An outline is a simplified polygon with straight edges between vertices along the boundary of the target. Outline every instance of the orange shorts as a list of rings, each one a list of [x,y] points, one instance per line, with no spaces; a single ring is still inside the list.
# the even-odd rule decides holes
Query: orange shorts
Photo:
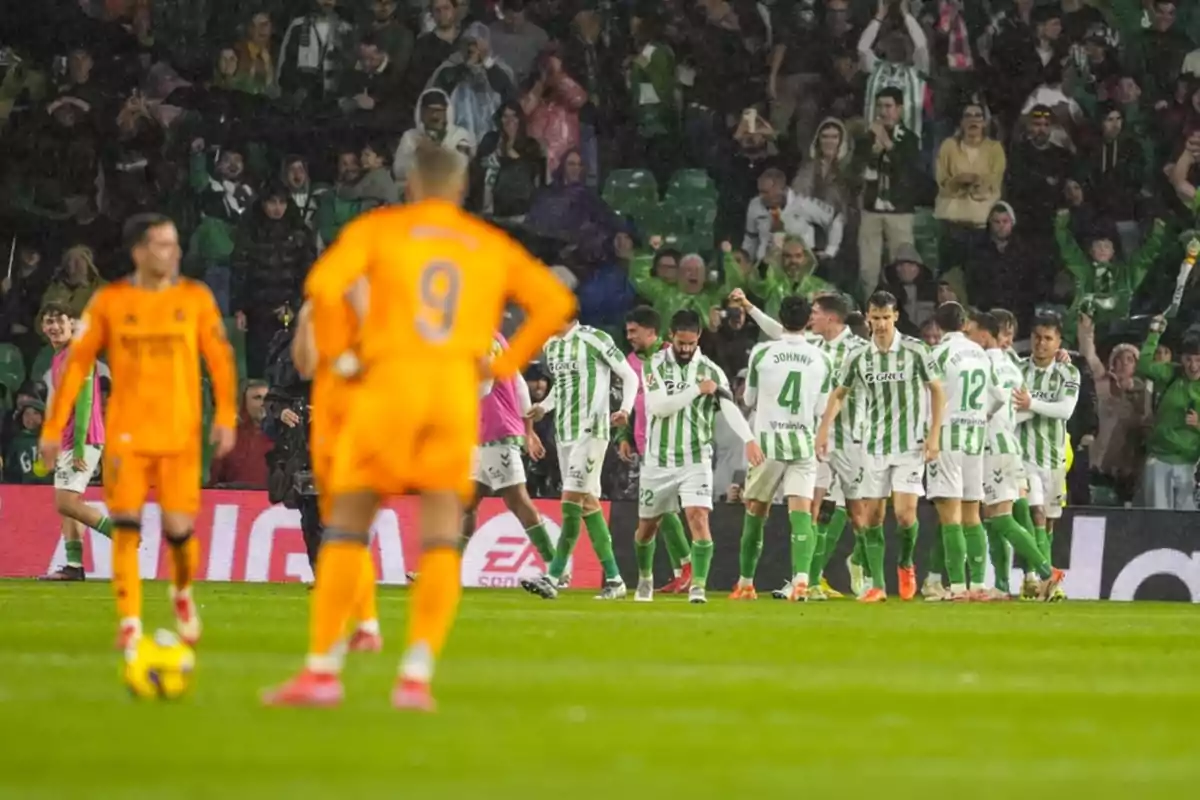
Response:
[[[200,452],[191,450],[175,454],[153,455],[124,452],[105,447],[103,474],[105,499],[110,516],[139,516],[151,490],[155,490],[160,507],[164,512],[194,515],[200,510],[202,461]]]
[[[369,491],[384,496],[418,492],[455,492],[466,501],[473,497],[472,455],[478,439],[480,378],[475,363],[430,365],[399,371],[392,364],[374,368],[354,392],[335,443],[329,478],[329,490],[333,495]]]

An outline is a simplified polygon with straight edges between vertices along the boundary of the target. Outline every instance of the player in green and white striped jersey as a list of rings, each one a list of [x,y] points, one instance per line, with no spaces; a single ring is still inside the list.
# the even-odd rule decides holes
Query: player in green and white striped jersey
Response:
[[[984,466],[985,525],[998,596],[1008,599],[1008,574],[1011,570],[1011,554],[1009,545],[1034,569],[1043,581],[1053,580],[1055,588],[1062,575],[1053,570],[1048,559],[1039,550],[1033,534],[1016,521],[1012,515],[1013,505],[1020,497],[1023,476],[1020,447],[1016,434],[1017,416],[1014,394],[1024,386],[1024,373],[1000,345],[1001,329],[996,313],[976,312],[971,315],[969,336],[985,350],[992,364],[995,380],[990,392]]]
[[[1038,545],[1044,556],[1050,560],[1054,520],[1061,517],[1066,469],[1066,426],[1078,401],[1080,374],[1073,364],[1057,360],[1062,338],[1062,319],[1056,314],[1043,314],[1035,318],[1031,332],[1032,354],[1024,366],[1024,388],[1014,394],[1019,423],[1017,431],[1029,484],[1029,498]]]
[[[938,458],[927,465],[927,492],[938,512],[945,566],[950,579],[950,600],[989,600],[985,586],[987,541],[978,506],[983,499],[983,455],[987,423],[987,405],[995,379],[992,363],[984,350],[963,332],[968,326],[967,312],[958,302],[940,304],[933,319],[944,334],[931,355],[942,378],[946,403],[940,440],[942,448]],[[927,599],[940,599],[941,565],[934,563],[923,592]]]
[[[832,393],[817,437],[818,454],[826,458],[833,422],[847,397],[854,393],[861,398],[865,420],[863,467],[858,478],[861,502],[853,504],[850,511],[856,533],[863,535],[873,587],[859,599],[864,602],[879,602],[887,600],[883,569],[884,544],[883,523],[890,495],[900,534],[899,573],[900,597],[906,600],[914,596],[917,588],[913,559],[918,534],[917,501],[923,494],[923,465],[938,457],[945,399],[937,370],[924,343],[895,331],[898,299],[887,291],[878,291],[868,300],[868,319],[873,337],[869,345],[850,354],[843,368],[838,388]]]
[[[784,331],[778,340],[760,343],[750,353],[744,403],[753,409],[753,430],[767,460],[748,472],[744,494],[746,509],[740,546],[739,579],[730,599],[757,599],[753,581],[762,547],[764,523],[777,490],[781,487],[786,500],[791,531],[792,579],[789,600],[806,601],[815,539],[811,512],[818,465],[812,440],[833,383],[834,372],[830,358],[803,335],[811,309],[802,296],[787,296],[781,301],[780,318]]]
[[[858,397],[849,396],[834,424],[828,461],[819,461],[812,507],[818,510],[814,551],[809,574],[809,599],[824,600],[831,595],[841,597],[823,580],[823,571],[845,529],[847,520],[846,503],[857,501],[859,484],[855,480],[862,465],[861,444],[863,421]],[[851,352],[868,344],[867,340],[855,335],[845,323],[851,308],[844,294],[822,293],[813,298],[806,339],[830,357],[836,375],[840,375],[843,364]],[[750,303],[739,289],[731,293],[731,301],[739,303],[767,337],[777,340],[783,333],[783,326]],[[863,583],[861,565],[850,563],[852,590],[858,594]],[[790,580],[783,588],[771,592],[776,599],[790,599],[793,586]]]
[[[547,368],[553,380],[550,396],[532,411],[535,416],[554,410],[558,463],[563,473],[562,509],[562,528],[548,572],[545,576],[520,579],[524,589],[547,599],[554,599],[582,525],[586,526],[594,550],[605,571],[605,585],[598,599],[617,599],[625,595],[626,589],[613,556],[611,535],[599,504],[601,471],[610,436],[610,425],[626,425],[635,401],[639,383],[637,376],[608,334],[574,321],[561,335],[550,338],[544,348]],[[610,384],[613,373],[620,379],[622,394],[620,410],[609,415]]]
[[[713,436],[718,408],[735,434],[745,442],[748,461],[753,467],[763,462],[763,453],[730,392],[727,377],[712,360],[698,352],[702,324],[697,312],[682,309],[671,318],[671,348],[653,355],[644,370],[645,405],[649,423],[646,459],[639,476],[639,524],[634,538],[640,576],[635,599],[644,602],[653,600],[653,559],[659,518],[682,505],[693,538],[692,553],[693,576],[689,594],[690,603],[706,603],[706,583],[713,556],[713,544],[708,522],[713,493]]]

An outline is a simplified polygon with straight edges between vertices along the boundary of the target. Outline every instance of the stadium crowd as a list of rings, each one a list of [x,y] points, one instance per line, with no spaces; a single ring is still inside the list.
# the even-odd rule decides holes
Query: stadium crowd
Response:
[[[79,313],[97,287],[130,270],[120,242],[121,222],[132,213],[159,209],[174,218],[186,244],[185,273],[210,285],[226,317],[245,384],[237,450],[207,469],[208,484],[261,488],[267,484],[264,385],[273,350],[293,319],[306,270],[349,220],[379,205],[400,202],[417,142],[430,139],[470,160],[469,209],[506,228],[572,283],[583,322],[626,342],[626,315],[639,304],[652,305],[666,322],[677,309],[696,309],[708,323],[700,345],[737,386],[760,332],[728,295],[740,287],[769,315],[788,294],[839,291],[861,302],[878,287],[900,298],[900,330],[935,344],[940,338],[932,312],[944,300],[1014,311],[1023,335],[1036,312],[1058,311],[1085,384],[1070,430],[1075,456],[1070,503],[1194,509],[1192,476],[1200,451],[1200,292],[1193,272],[1164,335],[1150,331],[1150,320],[1172,305],[1200,183],[1200,7],[1166,0],[433,0],[271,0],[217,3],[194,0],[79,0],[78,4],[0,3],[0,240],[9,265],[0,287],[0,381],[4,388],[4,479],[18,484],[50,481],[33,473],[51,355],[38,322],[43,305],[57,300]],[[603,475],[607,497],[633,498],[638,480],[627,437],[617,434]],[[738,440],[718,449],[715,493],[736,502],[745,466]],[[552,423],[537,423],[548,456],[527,469],[532,495],[558,496]],[[534,364],[527,375],[535,404],[549,392],[549,377]]]

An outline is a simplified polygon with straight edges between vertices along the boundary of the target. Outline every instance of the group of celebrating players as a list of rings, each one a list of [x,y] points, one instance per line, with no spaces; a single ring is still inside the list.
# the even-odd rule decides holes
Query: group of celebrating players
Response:
[[[744,443],[750,467],[743,495],[746,507],[740,546],[740,578],[730,598],[752,600],[766,517],[777,496],[785,498],[791,533],[792,579],[773,596],[798,601],[827,599],[832,592],[822,574],[849,517],[856,542],[849,562],[852,590],[866,604],[886,601],[884,519],[890,500],[899,534],[897,589],[905,601],[919,592],[913,558],[918,539],[918,499],[929,494],[940,520],[921,594],[928,600],[977,601],[1008,599],[1013,550],[1026,573],[1021,595],[1030,599],[1061,600],[1064,573],[1051,565],[1052,524],[1061,514],[1066,468],[1066,425],[1078,400],[1079,372],[1061,353],[1061,322],[1051,314],[1034,319],[1030,359],[1014,354],[1015,319],[1008,311],[969,311],[953,301],[937,309],[935,318],[944,335],[936,348],[896,331],[897,298],[881,290],[866,305],[870,340],[857,337],[846,324],[850,309],[843,295],[786,298],[777,321],[767,316],[737,290],[731,296],[758,324],[767,339],[751,350],[743,400],[752,413],[747,423],[719,366],[697,350],[702,323],[695,311],[678,311],[670,321],[670,344],[652,355],[638,376],[607,334],[575,323],[546,346],[546,365],[554,381],[550,398],[527,417],[553,410],[564,484],[562,533],[544,574],[521,580],[525,589],[546,599],[556,598],[583,519],[606,577],[599,599],[619,599],[628,593],[612,554],[611,536],[598,507],[600,472],[611,426],[625,425],[636,403],[643,403],[648,435],[637,440],[642,462],[638,488],[639,524],[634,538],[639,577],[634,600],[652,602],[656,534],[662,526],[677,574],[668,591],[686,591],[690,602],[704,604],[714,545],[707,518],[713,506],[713,441],[717,413]],[[631,342],[659,322],[651,309],[638,308],[628,318]],[[693,538],[681,558],[673,541],[680,506]],[[609,416],[609,381],[614,374],[621,379],[622,406]],[[984,583],[989,555],[995,571],[994,586]]]
[[[753,424],[744,418],[721,368],[699,351],[701,319],[686,309],[672,316],[670,342],[643,359],[623,356],[608,335],[574,322],[575,299],[557,278],[511,239],[460,209],[467,176],[458,154],[422,145],[407,185],[408,204],[376,210],[349,223],[308,276],[292,348],[297,371],[312,381],[311,456],[325,530],[317,561],[305,668],[291,680],[263,694],[266,705],[333,706],[344,698],[340,674],[346,652],[380,649],[369,528],[384,497],[420,493],[422,555],[411,599],[407,643],[391,699],[398,709],[433,710],[430,682],[461,598],[461,544],[474,527],[472,510],[482,492],[498,492],[525,527],[549,570],[522,583],[530,592],[553,599],[567,582],[571,552],[584,527],[606,575],[600,599],[627,595],[599,502],[601,470],[612,426],[631,425],[641,456],[636,601],[652,601],[656,535],[664,533],[679,589],[704,604],[712,556],[713,439],[718,412],[744,444],[749,464],[737,599],[752,599],[766,513],[778,492],[786,498],[792,534],[792,581],[776,595],[798,600],[824,598],[821,574],[849,515],[864,603],[885,601],[883,519],[890,498],[900,531],[899,594],[915,597],[916,506],[926,480],[941,520],[938,551],[930,575],[922,590],[929,599],[985,599],[984,565],[990,546],[1002,595],[1012,546],[1024,561],[1028,594],[1053,599],[1064,574],[1050,565],[1049,526],[1060,511],[1067,423],[1080,386],[1076,368],[1057,359],[1061,330],[1055,317],[1035,320],[1032,357],[1024,362],[1011,353],[1014,319],[1004,312],[970,313],[950,302],[936,311],[945,339],[932,350],[896,331],[897,298],[880,291],[868,301],[869,342],[848,331],[846,301],[838,295],[785,299],[776,322],[734,293],[769,338],[752,350],[743,401],[753,409]],[[156,492],[171,563],[170,597],[181,639],[196,646],[202,630],[192,589],[199,553],[192,526],[200,504],[201,356],[209,372],[216,406],[212,436],[218,458],[234,446],[236,370],[219,311],[207,287],[179,276],[180,244],[170,218],[143,213],[126,222],[125,238],[135,273],[97,292],[56,361],[52,405],[41,435],[41,461],[59,466],[65,490],[79,496],[86,481],[66,481],[73,470],[91,472],[102,440],[107,518],[62,503],[64,514],[112,536],[119,648],[130,653],[142,635],[142,594],[138,565],[142,508],[151,489]],[[525,490],[520,448],[539,449],[531,421],[552,409],[564,481],[561,536],[554,544]],[[113,390],[107,408],[106,437],[74,420],[100,352],[107,351]],[[543,348],[554,383],[550,399],[534,407],[518,370]],[[643,346],[657,341],[658,315],[643,307],[630,315],[629,337]],[[526,309],[526,320],[508,343],[496,333],[509,300]],[[621,382],[621,408],[610,414],[610,384],[614,372]],[[825,499],[839,507],[824,523],[813,520]],[[692,535],[689,543],[677,513],[681,507]]]

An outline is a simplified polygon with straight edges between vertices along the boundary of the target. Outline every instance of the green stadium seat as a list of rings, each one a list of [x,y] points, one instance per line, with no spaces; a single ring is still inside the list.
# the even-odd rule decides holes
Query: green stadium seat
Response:
[[[29,377],[30,381],[41,381],[46,374],[50,369],[53,361],[54,351],[51,346],[46,345],[37,354],[30,370]]]
[[[682,221],[689,233],[712,239],[718,211],[716,196],[697,195],[689,198],[669,195],[663,204],[677,218]]]
[[[702,169],[682,169],[674,173],[668,185],[667,196],[687,200],[697,197],[709,197],[716,198],[718,194],[717,187],[706,171]]]
[[[639,231],[643,237],[660,236],[664,238],[683,236],[689,232],[685,221],[679,216],[674,208],[670,206],[656,203],[642,208],[640,216],[636,218]]]
[[[638,198],[648,201],[657,202],[659,198],[658,191],[658,186],[653,174],[646,170],[636,169],[619,169],[611,172],[606,180],[602,194],[603,198],[613,206],[615,202],[622,202],[622,198]]]
[[[0,343],[0,383],[8,388],[10,395],[15,395],[16,390],[26,381],[26,368],[22,354],[17,346],[9,343]]]

